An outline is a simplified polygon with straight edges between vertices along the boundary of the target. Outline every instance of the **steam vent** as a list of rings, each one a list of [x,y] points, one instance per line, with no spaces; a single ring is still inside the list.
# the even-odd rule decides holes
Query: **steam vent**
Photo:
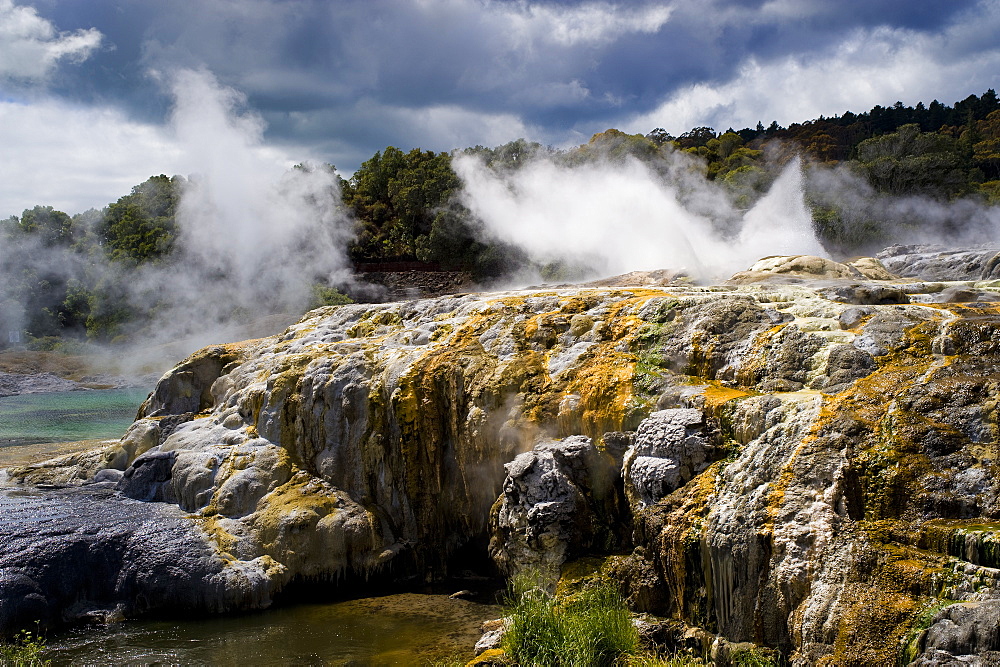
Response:
[[[24,491],[1,498],[0,629],[9,632],[39,617],[47,624],[183,609],[219,612],[265,607],[285,589],[309,582],[353,586],[439,580],[477,560],[507,575],[531,569],[553,585],[579,558],[595,558],[624,585],[631,607],[710,645],[750,643],[776,650],[792,665],[988,664],[1000,658],[1000,438],[1000,283],[996,248],[958,252],[900,247],[846,264],[809,256],[768,258],[723,284],[699,287],[684,279],[648,280],[637,274],[599,284],[320,308],[275,337],[204,348],[163,375],[121,441],[110,447],[7,472]]]

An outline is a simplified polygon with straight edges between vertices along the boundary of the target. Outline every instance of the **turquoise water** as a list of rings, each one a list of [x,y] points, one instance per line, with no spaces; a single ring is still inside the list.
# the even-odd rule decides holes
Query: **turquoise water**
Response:
[[[133,421],[138,408],[149,393],[147,389],[127,388],[104,390],[88,390],[20,395],[0,398],[0,447],[39,443],[72,441],[120,437]]]

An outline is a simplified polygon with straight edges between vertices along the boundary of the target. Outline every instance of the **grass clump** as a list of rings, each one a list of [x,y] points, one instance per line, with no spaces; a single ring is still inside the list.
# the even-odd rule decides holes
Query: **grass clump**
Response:
[[[628,667],[697,667],[706,665],[705,660],[689,652],[679,652],[666,656],[646,655],[637,656],[629,659],[628,663]]]
[[[317,283],[312,286],[311,298],[309,304],[308,309],[313,309],[326,306],[336,306],[354,303],[354,300],[349,296],[341,292],[336,288]]]
[[[561,599],[546,593],[537,583],[537,577],[519,576],[512,582],[507,601],[508,628],[504,636],[503,647],[507,655],[521,665],[601,667],[623,664],[638,651],[639,637],[624,600],[613,583],[605,579],[597,580],[573,596]]]
[[[775,667],[778,663],[774,656],[766,652],[754,649],[746,649],[733,652],[730,656],[731,664],[735,667]]]
[[[16,635],[13,641],[8,643],[0,643],[0,667],[44,667],[50,665],[51,661],[43,659],[42,655],[46,647],[40,636],[29,631],[22,631]]]

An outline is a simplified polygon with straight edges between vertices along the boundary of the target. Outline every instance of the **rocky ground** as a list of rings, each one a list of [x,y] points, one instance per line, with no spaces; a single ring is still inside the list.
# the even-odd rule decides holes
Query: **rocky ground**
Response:
[[[154,384],[157,376],[147,372],[120,372],[115,370],[116,364],[104,355],[89,356],[64,354],[56,352],[9,349],[0,351],[0,397],[25,394],[149,385]]]
[[[130,575],[143,550],[125,533],[87,551],[95,555],[121,541],[137,550],[118,551],[86,581],[51,565],[66,534],[85,542],[94,530],[70,517],[47,537],[29,539],[31,508],[0,525],[4,540],[22,540],[20,550],[0,555],[0,626],[8,631],[32,613],[51,623],[81,615],[65,610],[70,597],[83,609],[118,609],[126,616],[163,603],[215,611],[261,606],[291,584],[306,582],[435,580],[475,561],[510,574],[530,568],[554,582],[577,558],[594,557],[624,586],[633,608],[670,620],[678,634],[712,646],[749,643],[779,651],[791,664],[982,664],[1000,650],[995,620],[1000,603],[1000,497],[998,413],[1000,390],[1000,284],[991,273],[998,249],[974,249],[956,263],[950,250],[907,249],[926,276],[901,277],[898,248],[887,265],[871,257],[842,264],[814,257],[766,258],[725,285],[698,286],[675,275],[626,276],[619,286],[573,286],[323,308],[273,338],[202,349],[164,375],[123,440],[106,448],[7,472],[16,488],[65,487],[44,502],[100,503],[129,512],[128,524],[187,526],[173,548],[179,563],[194,558],[188,579],[160,559],[148,584]],[[184,584],[164,599],[161,585],[164,576],[179,576]]]
[[[409,270],[405,271],[368,271],[357,276],[366,284],[380,289],[362,289],[355,296],[357,301],[381,302],[432,297],[472,290],[474,286],[471,273],[463,271],[442,271]]]
[[[0,397],[32,393],[42,393],[62,391],[70,391],[85,388],[79,383],[61,378],[51,373],[28,374],[10,373],[0,373]]]

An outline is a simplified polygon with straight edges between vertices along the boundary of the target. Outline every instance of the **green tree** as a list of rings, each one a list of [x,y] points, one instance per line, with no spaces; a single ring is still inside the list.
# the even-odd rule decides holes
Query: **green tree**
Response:
[[[63,212],[54,210],[52,206],[35,206],[34,208],[25,210],[19,220],[12,218],[17,222],[13,226],[11,231],[26,237],[33,237],[47,247],[60,246],[66,247],[72,244],[74,240],[74,227],[71,217]]]
[[[680,135],[677,141],[680,147],[684,149],[696,148],[701,146],[705,146],[711,140],[716,138],[716,134],[714,129],[710,127],[700,126],[692,129]]]
[[[99,225],[98,234],[110,260],[131,265],[136,265],[168,256],[174,245],[177,230],[175,217],[185,181],[182,177],[152,176],[143,183],[132,188],[131,192],[107,208],[104,219]]]
[[[856,149],[856,166],[877,190],[894,195],[921,194],[942,198],[954,197],[968,191],[969,187],[968,173],[960,144],[953,138],[935,132],[923,133],[917,124],[902,125],[898,131],[861,142]]]
[[[657,146],[661,146],[669,142],[675,141],[677,139],[661,128],[655,128],[644,136],[645,138],[651,141]]]
[[[422,235],[430,234],[435,212],[447,203],[460,184],[458,178],[452,169],[450,155],[417,149],[405,153],[394,147],[390,146],[364,163],[343,186],[342,195],[344,203],[353,210],[358,224],[358,235],[351,254],[357,259],[412,259],[417,257],[417,239]]]
[[[5,303],[5,318],[9,324],[16,321],[29,336],[36,338],[64,335],[79,336],[83,334],[87,298],[85,285],[76,278],[76,273],[82,271],[83,249],[76,244],[77,230],[72,217],[49,206],[36,206],[24,211],[20,217],[11,217],[2,224],[2,244],[6,252],[0,255],[0,275],[4,276],[0,289],[0,301]]]
[[[749,209],[767,190],[773,181],[773,174],[762,168],[749,163],[727,171],[718,181],[725,185],[731,195],[736,208]]]
[[[985,119],[977,122],[977,140],[972,146],[974,163],[984,174],[990,180],[1000,179],[1000,109],[987,115]]]
[[[100,342],[112,342],[130,333],[130,324],[138,319],[137,314],[131,303],[128,287],[128,271],[120,266],[114,270],[102,275],[89,296],[89,310],[86,322],[86,330],[88,339]]]
[[[640,134],[631,135],[616,129],[610,129],[592,136],[588,143],[567,154],[564,159],[570,164],[579,164],[601,159],[616,162],[622,161],[629,157],[645,161],[657,158],[660,154],[661,146],[654,141]]]
[[[465,149],[462,153],[481,158],[486,165],[495,169],[518,169],[540,155],[554,155],[554,151],[550,149],[545,149],[540,143],[528,141],[521,138],[494,148],[487,148],[480,146]]]

